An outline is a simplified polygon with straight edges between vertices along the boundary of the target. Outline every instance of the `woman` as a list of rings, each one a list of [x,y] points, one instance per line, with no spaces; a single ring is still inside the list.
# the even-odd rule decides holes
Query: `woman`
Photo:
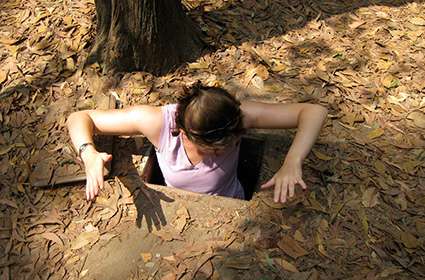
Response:
[[[236,175],[240,138],[244,131],[251,128],[272,129],[298,128],[295,138],[286,156],[282,166],[270,180],[260,187],[267,188],[274,186],[274,201],[282,203],[294,195],[294,186],[299,185],[304,189],[308,188],[302,178],[302,162],[310,151],[319,133],[328,111],[320,105],[308,104],[270,104],[247,101],[240,102],[222,88],[202,86],[196,83],[178,103],[160,107],[141,105],[119,110],[91,110],[72,113],[67,122],[72,142],[84,164],[87,176],[86,189],[86,198],[90,200],[96,197],[103,184],[103,165],[113,157],[105,153],[99,153],[93,143],[93,134],[137,135],[142,133],[155,146],[159,164],[167,185],[196,192],[243,198],[243,190]]]

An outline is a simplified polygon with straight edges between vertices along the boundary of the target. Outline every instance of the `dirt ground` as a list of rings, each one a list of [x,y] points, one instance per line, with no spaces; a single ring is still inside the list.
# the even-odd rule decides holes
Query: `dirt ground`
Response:
[[[103,76],[99,66],[82,67],[95,37],[95,10],[93,1],[6,0],[0,2],[0,189],[0,279],[362,279],[425,279],[425,273],[425,12],[425,1],[397,1],[385,0],[365,1],[205,0],[184,1],[191,16],[201,27],[214,50],[164,76],[156,77],[146,73],[129,73],[118,76]],[[197,81],[210,85],[223,86],[242,99],[270,102],[308,102],[322,104],[329,109],[328,119],[316,144],[304,164],[304,179],[310,188],[286,205],[273,204],[270,192],[260,192],[250,201],[195,195],[146,185],[139,176],[146,160],[147,147],[142,138],[117,138],[114,143],[113,173],[104,190],[95,202],[85,202],[83,183],[43,188],[34,186],[37,177],[52,179],[65,174],[77,174],[82,171],[70,146],[65,126],[66,117],[74,110],[100,107],[101,96],[114,93],[123,105],[144,104],[162,105],[173,102],[182,94],[181,87]],[[267,144],[260,177],[264,181],[279,168],[295,131],[262,133]]]

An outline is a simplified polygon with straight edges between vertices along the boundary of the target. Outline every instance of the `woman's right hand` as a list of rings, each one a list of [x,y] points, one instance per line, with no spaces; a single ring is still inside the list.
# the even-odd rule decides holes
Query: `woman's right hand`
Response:
[[[87,149],[81,154],[81,158],[85,166],[86,178],[86,200],[92,200],[97,196],[99,192],[99,188],[103,189],[104,180],[103,179],[103,173],[105,164],[111,160],[112,160],[112,155],[105,153],[100,153],[93,149]]]

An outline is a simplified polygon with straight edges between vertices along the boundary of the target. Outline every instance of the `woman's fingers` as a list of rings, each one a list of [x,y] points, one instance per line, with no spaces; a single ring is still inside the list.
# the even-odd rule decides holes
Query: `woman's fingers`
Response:
[[[89,179],[87,176],[86,183],[85,193],[86,195],[86,200],[89,200],[89,192],[90,186]]]
[[[294,195],[294,188],[295,188],[294,184],[295,186],[294,182],[291,181],[288,188],[289,188],[289,198],[292,198]]]
[[[279,202],[281,194],[281,180],[277,180],[275,181],[274,196],[274,202]]]
[[[287,198],[288,188],[288,184],[287,180],[284,180],[282,184],[281,191],[281,195],[280,199],[282,200],[279,200],[283,203],[285,203]]]
[[[97,196],[99,192],[100,191],[98,190],[103,188],[103,178],[102,176],[98,176],[96,183],[95,194]]]
[[[91,183],[90,191],[90,195],[89,200],[92,200],[94,196],[94,188],[95,180],[91,179],[92,185]]]
[[[91,200],[95,198],[97,196],[98,192],[98,183],[96,179],[92,179],[94,178],[91,176],[87,176],[86,191],[86,198],[87,200]]]
[[[301,186],[305,191],[307,188],[307,186],[303,180],[304,179],[300,179],[296,182],[301,185]]]
[[[90,176],[88,176],[87,179],[87,183],[86,190],[87,200],[91,200],[92,198],[93,181],[92,177]]]
[[[279,176],[275,175],[268,181],[265,184],[261,185],[261,189],[268,188],[274,186],[274,202],[280,202],[284,203],[287,199],[295,196],[295,188],[298,183],[304,190],[307,189],[307,186],[300,176]]]
[[[98,173],[97,176],[96,180],[97,182],[97,188],[98,186],[97,190],[98,192],[98,188],[103,189],[104,182],[103,177],[103,172],[102,174],[103,169],[103,165],[102,168],[101,173]]]
[[[261,189],[265,189],[273,186],[274,184],[275,186],[275,177],[273,176],[270,180],[265,183],[266,184],[261,185]]]
[[[99,189],[102,189],[104,185],[103,174],[103,169],[106,162],[112,160],[112,156],[110,154],[102,153],[95,153],[88,157],[84,163],[86,168],[85,170],[87,178],[86,181],[86,199],[91,200],[95,198],[99,193]]]

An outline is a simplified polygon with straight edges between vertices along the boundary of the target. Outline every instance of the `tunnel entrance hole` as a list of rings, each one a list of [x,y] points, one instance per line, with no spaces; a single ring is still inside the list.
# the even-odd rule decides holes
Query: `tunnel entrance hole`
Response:
[[[244,189],[246,200],[250,200],[255,192],[259,190],[259,183],[261,166],[263,161],[264,149],[264,140],[253,137],[242,137],[239,154],[237,176]],[[155,150],[153,146],[149,153],[149,157],[143,172],[142,176],[145,182],[158,185],[166,185],[157,159]]]

